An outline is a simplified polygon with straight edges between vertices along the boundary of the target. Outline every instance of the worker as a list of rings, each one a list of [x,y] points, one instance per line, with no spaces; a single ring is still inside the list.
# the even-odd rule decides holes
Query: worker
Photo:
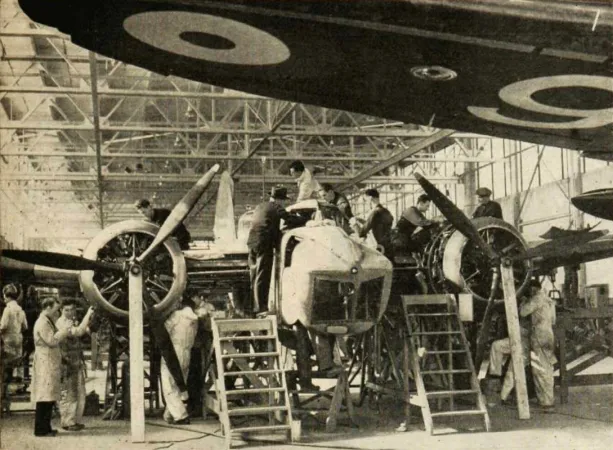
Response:
[[[251,286],[254,300],[253,311],[263,313],[268,311],[268,296],[271,279],[274,251],[280,242],[281,235],[280,226],[281,218],[289,225],[303,224],[305,220],[291,214],[284,209],[283,204],[288,200],[286,188],[277,186],[271,190],[269,201],[259,204],[254,211],[247,241],[248,253],[248,262],[250,273]]]
[[[395,251],[408,252],[421,251],[427,242],[429,242],[432,228],[436,226],[438,222],[426,219],[424,213],[430,208],[431,200],[427,194],[423,194],[418,197],[416,206],[411,206],[402,213],[392,233],[392,239]],[[422,230],[415,232],[420,226]]]
[[[553,365],[556,361],[555,352],[555,342],[553,328],[555,320],[555,302],[545,295],[538,280],[532,279],[529,286],[530,292],[527,298],[520,304],[519,311],[520,317],[530,317],[530,358],[535,391],[540,407],[546,409],[554,408],[554,378]]]
[[[21,361],[23,350],[23,332],[27,330],[27,325],[26,316],[20,304],[22,297],[20,290],[15,284],[7,284],[2,291],[5,306],[0,319],[0,336],[2,340],[2,347],[3,351],[2,356],[6,370],[12,374],[13,366]]]
[[[184,380],[188,380],[191,355],[198,329],[198,322],[208,311],[202,307],[204,300],[200,295],[192,295],[189,300],[186,300],[173,311],[165,321],[164,325],[167,330],[181,368]],[[166,406],[163,416],[167,423],[182,424],[191,424],[186,404],[189,397],[181,392],[163,357],[161,367],[161,384]]]
[[[289,169],[291,176],[296,179],[298,190],[298,195],[296,201],[297,202],[309,199],[316,199],[318,196],[320,188],[319,184],[313,177],[310,171],[304,165],[302,161],[296,160],[291,163]]]
[[[42,311],[34,326],[34,339],[35,349],[33,362],[32,401],[36,403],[34,432],[34,436],[54,436],[58,433],[51,426],[53,404],[60,400],[61,374],[61,353],[59,345],[68,337],[82,334],[89,323],[94,308],[89,309],[78,327],[72,327],[59,330],[55,324],[59,317],[60,303],[55,297],[46,297],[41,300]]]
[[[89,332],[89,327],[84,327],[78,331],[67,337],[60,345],[62,368],[61,391],[59,407],[61,419],[61,427],[68,431],[81,431],[85,426],[82,422],[85,404],[86,393],[85,382],[85,363],[83,350],[80,337]],[[58,330],[70,329],[79,325],[76,319],[77,305],[73,299],[67,299],[62,302],[61,315],[55,324]]]
[[[320,186],[320,191],[319,191],[321,198],[327,202],[336,206],[342,214],[347,220],[351,219],[353,216],[349,202],[346,196],[334,190],[331,184],[327,183],[322,183]]]
[[[171,212],[169,209],[161,208],[154,208],[148,199],[142,199],[135,202],[135,207],[141,215],[143,215],[145,219],[160,226],[164,223],[169,216]],[[189,249],[189,244],[191,240],[191,236],[183,223],[180,223],[174,230],[172,235],[177,241],[181,249],[185,250]]]
[[[364,224],[360,224],[356,221],[352,219],[352,224],[355,228],[361,238],[365,238],[371,230],[378,247],[391,260],[393,253],[391,242],[391,232],[393,221],[393,217],[389,210],[381,204],[379,192],[375,189],[368,189],[364,192],[364,196],[373,208],[366,220]]]
[[[3,370],[0,373],[0,383],[5,384],[6,388],[0,389],[2,393],[2,399],[0,399],[3,408],[7,410],[10,408],[10,398],[8,392],[8,383],[13,382],[13,370],[21,363],[23,354],[23,333],[28,329],[27,325],[26,316],[20,304],[22,297],[22,293],[16,285],[12,284],[6,284],[2,291],[4,306],[0,320],[0,335],[1,343],[0,366]]]
[[[511,354],[511,345],[509,337],[495,340],[491,345],[489,357],[488,382],[487,387],[490,394],[500,391],[500,398],[503,404],[507,402],[507,398],[514,386],[514,373],[512,368],[508,368],[503,382],[503,367],[508,358]],[[529,365],[530,341],[529,320],[522,318],[520,321],[520,333],[524,363],[524,367]]]
[[[476,194],[478,197],[479,206],[476,209],[473,214],[473,218],[486,217],[492,217],[500,219],[503,219],[502,210],[501,206],[498,202],[491,200],[492,191],[488,188],[484,187],[481,187],[476,190]]]

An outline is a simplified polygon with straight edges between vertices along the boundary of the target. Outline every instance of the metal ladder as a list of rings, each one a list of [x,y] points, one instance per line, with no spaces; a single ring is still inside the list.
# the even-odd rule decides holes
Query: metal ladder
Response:
[[[215,391],[217,396],[216,409],[226,441],[226,448],[231,448],[233,434],[262,433],[284,433],[287,438],[293,440],[292,425],[292,416],[285,374],[280,362],[280,345],[277,332],[276,316],[268,316],[264,318],[248,319],[212,319],[212,326],[216,368]],[[264,425],[254,420],[254,415],[268,422]],[[236,423],[239,417],[248,418],[242,423]]]
[[[476,417],[482,420],[486,431],[490,431],[490,420],[485,401],[478,382],[465,332],[457,310],[455,298],[450,295],[417,295],[402,297],[406,323],[409,331],[411,369],[415,380],[425,428],[430,434],[434,434],[434,418],[453,418],[456,426],[460,417]]]

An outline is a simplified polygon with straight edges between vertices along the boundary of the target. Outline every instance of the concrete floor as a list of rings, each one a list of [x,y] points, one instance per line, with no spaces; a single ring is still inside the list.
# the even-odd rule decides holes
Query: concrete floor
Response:
[[[324,430],[324,423],[308,416],[302,420],[302,438],[300,443],[290,444],[266,440],[243,442],[236,440],[234,445],[238,448],[262,449],[273,447],[277,449],[310,449],[314,448],[348,450],[359,449],[403,450],[408,448],[455,449],[608,449],[613,435],[613,387],[609,386],[571,387],[569,404],[556,406],[554,412],[542,412],[532,408],[530,420],[518,420],[516,410],[502,406],[492,406],[490,411],[493,428],[492,432],[458,430],[453,428],[436,428],[441,434],[431,436],[424,431],[419,412],[415,411],[408,432],[395,432],[396,428],[402,420],[402,404],[397,399],[383,398],[378,408],[374,409],[364,406],[357,410],[358,427],[351,427],[348,420],[342,415],[337,431],[328,435]],[[225,445],[216,419],[194,420],[190,426],[171,427],[159,418],[146,418],[146,443],[134,444],[130,442],[130,426],[128,421],[104,421],[99,417],[85,417],[87,428],[81,432],[62,432],[53,438],[37,438],[33,436],[33,413],[16,411],[1,421],[1,448],[12,450],[48,450],[55,449],[104,450],[127,449],[152,450],[222,449]],[[53,426],[60,426],[54,418]],[[473,419],[475,426],[479,422]]]

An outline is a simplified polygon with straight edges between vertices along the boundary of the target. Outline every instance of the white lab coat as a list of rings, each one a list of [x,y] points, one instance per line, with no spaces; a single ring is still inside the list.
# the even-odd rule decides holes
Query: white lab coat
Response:
[[[33,363],[33,372],[31,390],[32,393],[31,398],[33,402],[52,402],[59,401],[61,389],[61,354],[59,346],[61,336],[67,332],[58,331],[51,319],[45,314],[41,314],[34,325],[33,333],[35,348]]]
[[[25,313],[20,305],[15,301],[9,301],[6,305],[0,320],[0,328],[2,336],[3,346],[3,356],[6,358],[4,363],[9,364],[20,359],[23,353],[23,337],[22,332],[28,329]]]
[[[318,182],[314,179],[310,171],[306,167],[301,176],[297,178],[298,194],[296,201],[298,202],[309,199],[317,199],[319,194],[320,186]]]
[[[168,332],[176,353],[183,374],[184,380],[187,380],[190,362],[191,349],[192,349],[198,329],[198,317],[190,307],[186,307],[175,311],[165,320],[165,326]],[[164,360],[162,358],[161,369],[161,379],[162,389],[166,406],[164,417],[167,420],[172,419],[176,421],[188,417],[187,411],[181,397],[181,393]]]

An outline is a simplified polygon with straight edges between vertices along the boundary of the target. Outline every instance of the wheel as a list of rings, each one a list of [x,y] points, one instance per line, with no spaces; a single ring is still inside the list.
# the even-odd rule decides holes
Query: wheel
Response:
[[[173,238],[169,238],[152,253],[142,264],[143,284],[143,309],[145,317],[151,316],[162,317],[171,312],[176,303],[179,302],[187,284],[187,272],[184,256],[178,244]],[[82,255],[86,258],[111,262],[125,263],[144,252],[153,240],[159,229],[155,224],[137,220],[130,220],[117,223],[103,230],[87,246]],[[115,318],[128,321],[128,277],[127,268],[121,273],[110,271],[83,271],[80,275],[80,283],[84,294],[90,303],[99,307]]]

